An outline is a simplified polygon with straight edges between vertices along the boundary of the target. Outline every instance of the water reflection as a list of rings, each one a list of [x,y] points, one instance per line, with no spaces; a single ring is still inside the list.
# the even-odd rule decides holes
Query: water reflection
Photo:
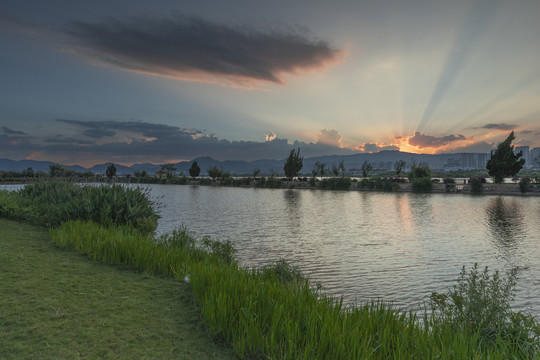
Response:
[[[524,219],[523,210],[519,202],[514,199],[499,197],[489,199],[486,208],[487,224],[497,247],[506,251],[516,249],[519,242],[527,237],[527,228]]]
[[[296,237],[299,233],[301,226],[301,210],[300,212],[301,205],[302,191],[289,189],[283,192],[285,201],[287,216],[286,215],[287,225],[289,230],[292,236]]]

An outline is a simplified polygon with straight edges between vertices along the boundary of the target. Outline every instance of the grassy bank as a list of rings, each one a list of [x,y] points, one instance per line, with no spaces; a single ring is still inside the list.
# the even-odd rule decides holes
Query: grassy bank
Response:
[[[159,277],[134,272],[131,268],[124,266],[109,266],[90,261],[79,254],[63,251],[54,246],[46,229],[0,219],[0,282],[2,290],[0,298],[0,359],[116,358],[123,359],[234,359],[231,350],[215,344],[209,329],[202,321],[198,312],[192,301],[192,294],[188,285],[165,277]]]
[[[234,250],[230,244],[213,241],[207,238],[197,239],[185,231],[180,231],[158,238],[134,228],[129,212],[114,223],[107,222],[101,223],[87,218],[84,209],[63,220],[50,232],[52,240],[60,247],[75,250],[101,262],[128,265],[138,270],[165,275],[182,280],[189,274],[191,288],[202,315],[215,337],[231,344],[237,356],[242,358],[301,359],[481,359],[538,358],[540,328],[532,317],[511,311],[510,304],[514,279],[511,274],[508,281],[496,274],[491,278],[487,273],[479,275],[475,269],[463,276],[453,292],[433,296],[429,315],[400,311],[382,302],[346,307],[337,299],[325,296],[288,264],[279,261],[272,267],[259,270],[239,268],[233,256]],[[10,207],[1,207],[4,194],[0,193],[0,214],[17,214],[20,206],[34,206],[24,198],[30,193],[39,200],[39,193],[28,191],[9,196]],[[108,197],[113,195],[103,192]]]

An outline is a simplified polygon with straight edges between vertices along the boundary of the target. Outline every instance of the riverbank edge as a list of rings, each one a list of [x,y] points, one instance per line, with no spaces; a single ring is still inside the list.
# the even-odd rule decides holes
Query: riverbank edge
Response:
[[[281,181],[280,185],[276,186],[261,186],[256,180],[252,180],[250,184],[225,184],[219,181],[211,181],[211,182],[196,180],[189,180],[182,184],[164,181],[150,184],[179,185],[227,187],[252,188],[298,189],[309,190],[332,190],[349,191],[372,192],[381,192],[410,193],[414,192],[413,187],[411,183],[393,183],[392,190],[384,190],[372,188],[362,187],[360,182],[351,182],[350,187],[338,189],[322,188],[319,187],[321,181],[316,181],[313,186],[309,181]],[[425,193],[450,194],[475,195],[502,195],[525,196],[540,196],[540,187],[535,187],[533,191],[528,191],[522,194],[519,184],[483,184],[481,192],[475,194],[471,192],[471,184],[454,184],[434,183],[430,192]],[[136,184],[146,184],[144,181]]]
[[[218,180],[212,180],[207,178],[200,180],[186,179],[178,178],[181,180],[166,178],[148,181],[133,178],[128,181],[121,179],[114,179],[107,181],[97,181],[93,180],[87,181],[75,180],[68,178],[64,179],[58,179],[54,181],[67,181],[79,183],[115,183],[141,185],[149,184],[168,185],[180,185],[224,187],[251,188],[293,189],[312,190],[335,190],[344,191],[377,192],[410,193],[415,192],[411,183],[409,182],[402,183],[392,182],[391,190],[387,190],[365,187],[358,181],[351,181],[349,188],[321,188],[319,179],[313,183],[309,181],[290,180],[283,180],[276,178],[279,182],[273,182],[271,186],[261,184],[257,179],[250,179],[247,185],[245,179],[236,183],[228,183]],[[532,186],[528,192],[522,192],[519,184],[500,184],[486,183],[482,184],[480,192],[474,193],[471,190],[471,184],[455,184],[433,183],[430,191],[423,193],[473,195],[475,196],[484,195],[538,197],[540,196],[540,186]],[[43,182],[45,180],[28,180],[30,181],[12,182],[0,182],[0,185],[24,185],[39,182]],[[331,179],[340,179],[338,178],[328,178]]]

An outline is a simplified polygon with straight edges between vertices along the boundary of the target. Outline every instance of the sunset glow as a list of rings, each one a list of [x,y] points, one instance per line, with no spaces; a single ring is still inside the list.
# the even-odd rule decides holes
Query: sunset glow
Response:
[[[487,0],[468,0],[461,2],[366,2],[335,4],[322,1],[310,2],[310,11],[300,2],[253,3],[245,6],[212,1],[177,4],[158,1],[154,4],[119,1],[113,10],[98,4],[65,2],[63,6],[52,6],[49,12],[31,11],[38,8],[39,2],[31,0],[23,5],[17,2],[0,5],[0,38],[5,50],[1,59],[0,158],[41,160],[91,164],[113,160],[120,163],[153,162],[209,156],[221,160],[284,159],[292,148],[302,148],[305,156],[342,155],[390,150],[430,154],[474,152],[488,153],[513,130],[516,135],[515,145],[540,147],[540,91],[539,2],[526,0],[509,3]]]

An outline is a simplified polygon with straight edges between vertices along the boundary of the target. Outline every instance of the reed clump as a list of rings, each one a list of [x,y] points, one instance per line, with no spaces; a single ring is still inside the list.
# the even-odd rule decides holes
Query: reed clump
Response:
[[[147,191],[139,187],[132,188],[120,185],[82,186],[69,182],[49,181],[44,181],[26,185],[22,190],[12,192],[0,191],[0,198],[2,202],[0,206],[0,214],[8,218],[25,221],[44,226],[55,227],[68,220],[90,220],[103,225],[127,225],[136,228],[145,233],[151,233],[155,230],[159,216],[154,209],[154,202],[149,199]]]

